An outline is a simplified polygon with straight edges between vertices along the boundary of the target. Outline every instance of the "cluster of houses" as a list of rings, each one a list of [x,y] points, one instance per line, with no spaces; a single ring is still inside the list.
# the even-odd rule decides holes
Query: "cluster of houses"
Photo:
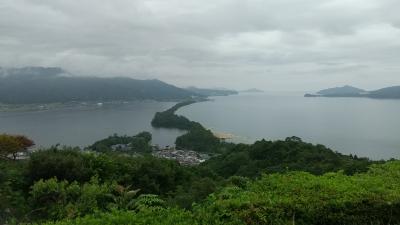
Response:
[[[152,153],[152,155],[156,157],[169,159],[178,161],[181,165],[189,165],[187,166],[197,165],[203,162],[209,158],[209,156],[205,154],[201,154],[197,152],[189,150],[178,150],[173,147],[169,148],[161,149],[155,149]]]
[[[201,154],[197,152],[189,150],[178,150],[174,147],[166,146],[165,148],[161,148],[158,146],[153,146],[152,151],[152,155],[156,157],[163,158],[171,160],[175,160],[177,161],[182,165],[186,165],[190,166],[193,165],[197,165],[210,158],[207,154]],[[112,145],[111,148],[114,151],[119,151],[126,152],[130,151],[132,145],[128,144],[115,144],[117,145]]]

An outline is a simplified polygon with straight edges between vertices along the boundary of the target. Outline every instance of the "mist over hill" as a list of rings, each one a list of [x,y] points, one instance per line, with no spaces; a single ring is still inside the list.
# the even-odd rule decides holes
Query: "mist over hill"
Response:
[[[40,76],[42,77],[55,76],[64,74],[68,74],[68,72],[58,67],[32,67],[12,68],[8,68],[0,67],[0,77],[18,76],[19,78],[26,77]]]
[[[200,95],[192,92],[166,83],[159,80],[142,80],[120,77],[112,78],[82,77],[72,76],[67,72],[60,68],[28,67],[22,68],[0,68],[0,102],[8,104],[52,103],[57,102],[86,101],[95,101],[142,100],[147,99],[163,101],[188,99]]]

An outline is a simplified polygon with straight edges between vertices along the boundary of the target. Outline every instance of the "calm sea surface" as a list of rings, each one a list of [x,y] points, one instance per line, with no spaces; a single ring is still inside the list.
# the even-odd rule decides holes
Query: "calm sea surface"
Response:
[[[33,139],[37,145],[46,147],[59,143],[63,145],[79,146],[84,147],[115,133],[121,134],[134,135],[142,131],[150,131],[153,135],[153,144],[158,144],[161,146],[170,145],[174,143],[176,137],[184,133],[178,130],[156,129],[152,128],[150,124],[152,118],[157,111],[163,111],[173,106],[176,103],[156,102],[130,102],[132,103],[104,105],[100,107],[76,107],[50,110],[46,111],[22,112],[0,112],[0,133],[24,134]]]
[[[289,136],[297,136],[308,142],[323,144],[338,152],[379,159],[400,158],[400,100],[378,100],[362,98],[305,98],[300,95],[286,94],[277,95],[261,93],[263,94],[243,94],[235,96],[217,97],[212,101],[194,104],[180,109],[178,113],[198,122],[215,131],[234,134],[234,142],[251,143],[258,139],[264,138],[268,140],[284,139]]]
[[[215,131],[234,134],[233,142],[251,143],[258,139],[276,140],[291,136],[297,136],[308,142],[323,144],[339,152],[378,159],[400,158],[400,100],[379,100],[359,98],[305,98],[298,94],[243,94],[225,97],[215,97],[213,101],[197,103],[181,109],[177,112]],[[166,110],[175,103],[151,102],[133,102],[135,103],[105,105],[101,107],[77,107],[31,112],[0,112],[0,132],[24,134],[30,137],[40,146],[49,146],[59,143],[64,145],[81,146],[87,146],[114,133],[132,135],[142,131],[150,131],[153,135],[153,143],[162,146],[173,144],[176,137],[184,133],[182,131],[152,128],[150,122],[155,112]]]

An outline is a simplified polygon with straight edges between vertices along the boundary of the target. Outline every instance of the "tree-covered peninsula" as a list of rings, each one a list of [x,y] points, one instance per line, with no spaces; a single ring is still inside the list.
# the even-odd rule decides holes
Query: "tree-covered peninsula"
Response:
[[[158,128],[173,128],[177,129],[186,130],[187,133],[177,138],[175,144],[178,149],[187,149],[201,152],[205,152],[212,153],[219,152],[224,149],[223,146],[230,145],[224,143],[219,139],[209,130],[203,127],[200,123],[192,121],[181,115],[176,115],[176,111],[180,108],[197,102],[197,101],[192,100],[183,102],[177,104],[171,108],[163,112],[157,112],[151,122],[152,126]],[[204,102],[204,99],[200,100]]]

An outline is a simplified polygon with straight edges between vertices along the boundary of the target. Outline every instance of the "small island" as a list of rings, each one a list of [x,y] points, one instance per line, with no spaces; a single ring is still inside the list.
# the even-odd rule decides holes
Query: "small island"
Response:
[[[345,86],[326,89],[316,92],[318,93],[312,94],[308,93],[303,96],[306,97],[362,97],[366,98],[385,99],[400,99],[400,86],[396,86],[384,88],[372,91],[368,91],[358,88],[351,86],[347,85]]]

